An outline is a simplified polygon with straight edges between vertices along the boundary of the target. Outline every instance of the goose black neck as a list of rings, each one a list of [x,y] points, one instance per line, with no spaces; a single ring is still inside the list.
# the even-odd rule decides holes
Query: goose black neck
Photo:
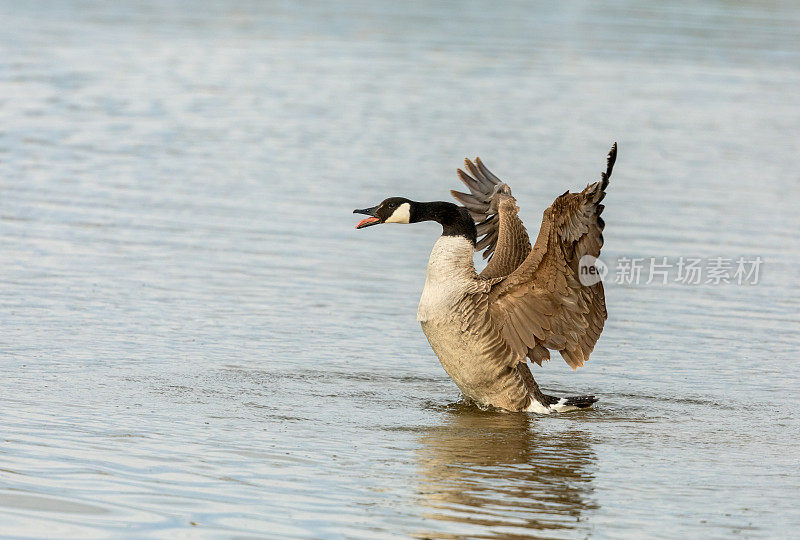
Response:
[[[410,222],[435,221],[442,225],[443,229],[442,236],[463,236],[475,245],[477,233],[474,221],[467,210],[452,203],[439,201],[437,202],[427,202],[415,203],[412,209]]]

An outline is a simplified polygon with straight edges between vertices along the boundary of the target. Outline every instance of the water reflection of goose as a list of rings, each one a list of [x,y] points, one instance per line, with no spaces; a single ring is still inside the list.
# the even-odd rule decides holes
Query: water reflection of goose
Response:
[[[537,429],[536,419],[524,414],[488,414],[472,407],[460,407],[448,414],[441,425],[429,429],[420,438],[419,478],[421,502],[426,508],[424,516],[432,526],[419,536],[426,538],[472,537],[571,536],[587,529],[580,520],[583,511],[598,508],[592,497],[593,468],[596,458],[583,431],[564,426],[548,426],[546,431]]]

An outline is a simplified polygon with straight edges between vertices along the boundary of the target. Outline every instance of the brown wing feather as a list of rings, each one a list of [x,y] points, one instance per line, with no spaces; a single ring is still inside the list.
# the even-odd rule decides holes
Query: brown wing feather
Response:
[[[455,191],[451,191],[452,196],[467,208],[476,223],[479,239],[476,246],[476,251],[483,251],[483,259],[489,259],[488,266],[479,274],[483,278],[490,279],[509,275],[524,261],[531,249],[529,238],[522,222],[517,215],[519,210],[508,186],[488,170],[478,157],[474,162],[465,159],[465,167],[470,173],[458,169],[458,176],[469,190],[470,194]]]
[[[530,242],[525,228],[518,216],[519,209],[514,198],[510,194],[496,193],[494,203],[498,209],[497,219],[498,225],[498,230],[496,243],[493,255],[486,267],[479,275],[483,278],[493,278],[506,276],[513,272],[526,258],[531,250]]]
[[[578,278],[578,266],[580,258],[587,254],[597,257],[603,244],[602,232],[604,224],[600,216],[603,208],[601,204],[616,157],[616,143],[609,152],[607,168],[600,181],[589,185],[580,193],[566,193],[558,197],[544,213],[542,224],[536,243],[524,261],[507,277],[493,285],[489,299],[491,317],[518,358],[530,357],[539,363],[546,358],[540,347],[558,350],[573,369],[582,366],[589,356],[602,331],[607,314],[602,283],[589,286],[582,285]]]

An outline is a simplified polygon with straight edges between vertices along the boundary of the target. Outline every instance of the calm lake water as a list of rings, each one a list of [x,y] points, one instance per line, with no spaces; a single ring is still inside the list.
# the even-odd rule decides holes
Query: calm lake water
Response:
[[[0,536],[18,538],[236,538],[793,537],[800,526],[800,423],[798,419],[800,327],[800,6],[787,2],[562,3],[494,2],[2,2],[0,6],[0,363]],[[512,187],[533,235],[543,210],[559,194],[597,179],[614,140],[621,149],[606,204],[605,260],[694,257],[763,259],[756,285],[660,283],[618,283],[607,277],[609,320],[590,362],[576,374],[559,358],[533,371],[541,386],[555,393],[595,393],[601,400],[590,412],[545,416],[483,412],[462,404],[415,321],[428,254],[439,232],[434,224],[355,231],[352,211],[397,194],[420,200],[446,199],[464,157],[478,155]]]

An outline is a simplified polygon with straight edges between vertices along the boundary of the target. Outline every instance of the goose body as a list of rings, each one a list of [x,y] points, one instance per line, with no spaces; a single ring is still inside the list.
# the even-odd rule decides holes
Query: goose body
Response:
[[[497,364],[490,356],[493,352],[481,338],[480,328],[471,328],[464,325],[464,303],[474,303],[476,297],[487,295],[490,289],[487,283],[478,277],[472,261],[473,245],[466,238],[459,236],[442,236],[435,244],[430,257],[425,284],[418,309],[417,318],[431,346],[444,368],[465,396],[483,405],[491,405],[510,410],[519,410],[528,393],[521,381]]]
[[[418,309],[417,318],[432,348],[445,370],[466,397],[483,406],[492,406],[512,411],[527,411],[548,413],[552,410],[534,397],[519,368],[510,368],[508,362],[499,362],[497,347],[489,347],[492,336],[492,328],[471,327],[464,324],[464,310],[488,307],[489,283],[478,276],[475,270],[472,256],[474,245],[462,236],[442,236],[435,243],[429,260],[425,284]],[[510,356],[510,350],[500,352],[506,357]]]
[[[465,397],[484,407],[491,406],[510,411],[528,411],[546,414],[588,407],[597,400],[592,396],[558,398],[542,393],[532,375],[526,360],[541,364],[550,357],[549,350],[558,350],[573,370],[585,364],[607,317],[601,282],[582,285],[579,273],[588,257],[598,257],[603,240],[602,201],[616,156],[616,144],[609,153],[607,169],[599,181],[587,186],[581,193],[564,193],[545,211],[539,235],[532,248],[509,187],[488,171],[479,159],[465,162],[471,174],[457,171],[471,193],[450,192],[464,207],[445,202],[420,203],[393,196],[375,207],[356,211],[371,216],[359,223],[358,228],[385,223],[439,222],[444,230],[431,251],[417,318],[436,356]],[[490,261],[480,275],[474,267],[473,252],[481,249]]]

